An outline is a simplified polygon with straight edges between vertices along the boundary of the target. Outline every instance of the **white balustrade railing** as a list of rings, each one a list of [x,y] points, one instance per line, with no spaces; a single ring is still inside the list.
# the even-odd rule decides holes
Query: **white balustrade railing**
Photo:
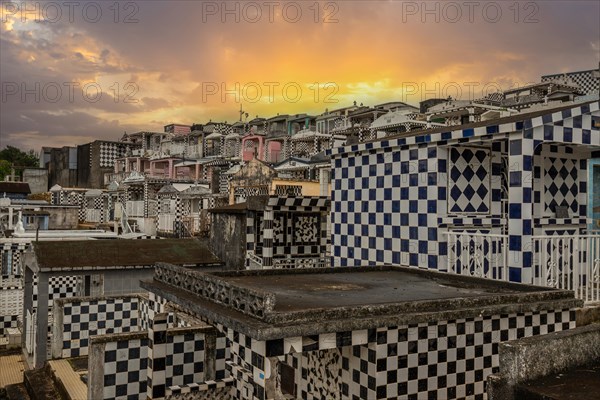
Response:
[[[290,269],[313,268],[323,268],[331,266],[331,262],[329,258],[323,257],[296,257],[292,258],[273,258],[273,269]]]
[[[174,230],[174,224],[176,217],[175,215],[171,214],[159,214],[158,217],[158,229],[159,231],[168,232],[173,232]]]
[[[101,210],[97,209],[87,209],[86,212],[85,221],[88,222],[93,223],[97,223],[101,222]]]
[[[448,259],[447,272],[455,274],[479,277],[499,280],[508,281],[508,236],[500,234],[472,233],[463,231],[459,232],[452,232],[447,232],[448,242]]]
[[[246,253],[246,257],[249,261],[250,265],[249,266],[250,269],[262,269],[263,267],[263,259],[252,251],[247,251]]]
[[[126,211],[122,205],[121,203],[117,203],[118,208],[117,206],[115,209],[115,218],[120,220],[122,232],[125,233],[131,233],[134,231],[133,230],[129,223],[129,217]],[[117,216],[117,209],[118,211],[118,219]]]
[[[538,285],[575,291],[575,296],[585,301],[600,301],[600,234],[586,234],[584,235],[560,236],[533,236],[534,261],[533,270],[533,284]]]
[[[126,212],[129,217],[144,217],[144,202],[143,200],[141,201],[127,201],[126,204]]]

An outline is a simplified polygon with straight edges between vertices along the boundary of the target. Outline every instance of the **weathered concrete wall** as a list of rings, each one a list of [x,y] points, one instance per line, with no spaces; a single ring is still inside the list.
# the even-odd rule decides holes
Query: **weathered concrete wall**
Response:
[[[499,363],[500,373],[488,377],[487,391],[489,400],[514,400],[514,386],[520,383],[537,379],[553,374],[560,373],[572,368],[583,366],[600,361],[600,323],[550,334],[525,338],[499,344]]]
[[[77,172],[77,181],[76,186],[84,188],[91,188],[88,183],[89,181],[92,161],[90,159],[91,147],[94,143],[90,143],[86,144],[77,146],[77,163],[78,167]]]
[[[25,168],[23,171],[23,181],[28,183],[32,194],[42,193],[48,191],[48,172],[46,169],[34,168]]]
[[[264,163],[256,159],[252,159],[236,173],[231,178],[230,184],[229,203],[232,204],[235,202],[235,187],[244,186],[266,186],[270,188],[273,180],[276,176],[276,171]]]
[[[77,149],[70,147],[65,147],[61,148],[53,148],[50,152],[50,160],[46,166],[48,170],[48,187],[51,187],[57,184],[63,187],[75,187],[77,184],[77,163],[75,160]],[[72,157],[73,162],[69,162]]]
[[[246,254],[246,213],[229,214],[221,213],[212,213],[212,228],[210,232],[210,244],[211,250],[224,262],[226,270],[235,270],[244,269],[245,258]]]
[[[48,229],[53,230],[63,230],[76,229],[78,224],[78,207],[41,207],[41,210],[49,213],[49,222]]]
[[[146,269],[128,270],[122,270],[114,272],[112,271],[104,273],[104,295],[110,296],[111,295],[126,295],[135,293],[139,293],[143,291],[139,286],[140,280],[152,279],[154,271],[151,267]]]
[[[108,167],[101,167],[101,148],[102,142],[98,141],[79,146],[78,147],[78,166],[77,187],[101,189],[104,188],[104,174],[114,172],[114,166]]]

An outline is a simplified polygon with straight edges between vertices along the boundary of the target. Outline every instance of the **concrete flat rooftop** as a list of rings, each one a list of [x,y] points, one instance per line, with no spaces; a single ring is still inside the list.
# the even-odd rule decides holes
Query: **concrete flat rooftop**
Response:
[[[336,273],[312,273],[293,275],[286,274],[278,275],[254,275],[220,276],[236,286],[265,291],[274,294],[276,298],[274,311],[298,311],[303,310],[359,306],[463,298],[476,298],[489,295],[518,293],[533,289],[509,285],[497,285],[489,281],[467,282],[448,277],[415,274],[405,270],[393,269],[395,270],[352,271]]]
[[[220,323],[259,339],[268,339],[389,326],[395,326],[442,320],[449,320],[488,315],[499,315],[542,310],[574,308],[583,304],[568,291],[462,276],[404,267],[365,267],[199,273],[179,267],[166,265],[155,270],[154,280],[142,282],[142,287],[180,305],[214,323]],[[254,303],[254,311],[248,312],[249,306]],[[213,287],[207,291],[201,288]]]

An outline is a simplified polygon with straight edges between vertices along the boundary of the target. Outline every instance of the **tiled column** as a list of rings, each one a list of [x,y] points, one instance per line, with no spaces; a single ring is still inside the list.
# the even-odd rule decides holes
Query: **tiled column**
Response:
[[[183,210],[183,206],[181,198],[179,196],[175,197],[175,225],[177,229],[176,233],[178,238],[181,238],[183,234],[182,220]]]
[[[167,346],[167,330],[173,322],[173,318],[172,314],[166,313],[158,313],[150,320],[148,332],[149,341],[148,342],[148,356],[147,379],[147,399],[151,399],[155,400],[164,398],[166,389],[166,368]]]
[[[248,211],[246,219],[246,252],[255,252],[255,247],[256,237],[254,225],[255,221],[255,213],[252,211]],[[248,259],[246,259],[246,264],[245,266],[247,270],[250,265]]]
[[[271,208],[270,210],[264,210],[263,224],[264,228],[263,235],[263,268],[270,269],[273,265],[273,228],[274,212]]]
[[[283,157],[282,160],[287,160],[290,156],[290,142],[289,138],[286,137],[284,140],[283,145],[283,150],[282,148],[283,153]]]
[[[245,335],[228,329],[227,336],[231,344],[231,361],[228,362],[229,369],[236,382],[232,393],[236,399],[245,400],[263,400],[272,399],[272,397],[267,397],[265,391],[266,380],[277,372],[272,370],[269,360],[266,356],[266,342],[256,340]]]
[[[331,253],[330,250],[331,243],[330,240],[330,221],[328,212],[321,212],[320,229],[320,248],[319,250],[321,257],[325,257],[326,255]]]
[[[148,199],[149,195],[148,181],[146,179],[143,184],[143,198],[144,204],[143,202],[144,212],[144,218],[148,218],[149,198]]]
[[[159,223],[159,221],[161,213],[161,207],[162,199],[161,197],[157,195],[156,198],[157,203],[156,215],[154,219],[155,221],[155,225],[157,234],[158,236],[158,231],[160,226]]]
[[[527,283],[531,283],[533,254],[532,243],[533,208],[533,152],[534,144],[526,130],[523,135],[515,135],[509,139],[509,217],[508,221],[509,249],[508,259],[509,277],[511,281]]]

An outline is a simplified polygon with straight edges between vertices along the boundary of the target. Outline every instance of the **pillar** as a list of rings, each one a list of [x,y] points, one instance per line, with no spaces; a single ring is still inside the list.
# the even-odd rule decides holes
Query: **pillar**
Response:
[[[149,192],[148,181],[144,179],[143,188],[143,198],[144,218],[148,218],[149,214]]]
[[[534,145],[533,140],[526,132],[522,135],[517,135],[509,139],[509,163],[509,200],[508,237],[509,250],[508,259],[509,279],[514,282],[531,283],[532,277],[533,253],[532,243],[533,221],[533,155]]]
[[[148,336],[149,336],[148,347],[147,385],[147,399],[152,399],[156,400],[165,398],[166,386],[166,368],[167,346],[167,330],[173,322],[173,318],[172,314],[166,313],[156,313],[153,319],[149,321]]]
[[[263,268],[268,269],[272,268],[273,264],[273,229],[274,211],[271,209],[265,209],[263,219],[263,224],[264,228],[263,235]]]

